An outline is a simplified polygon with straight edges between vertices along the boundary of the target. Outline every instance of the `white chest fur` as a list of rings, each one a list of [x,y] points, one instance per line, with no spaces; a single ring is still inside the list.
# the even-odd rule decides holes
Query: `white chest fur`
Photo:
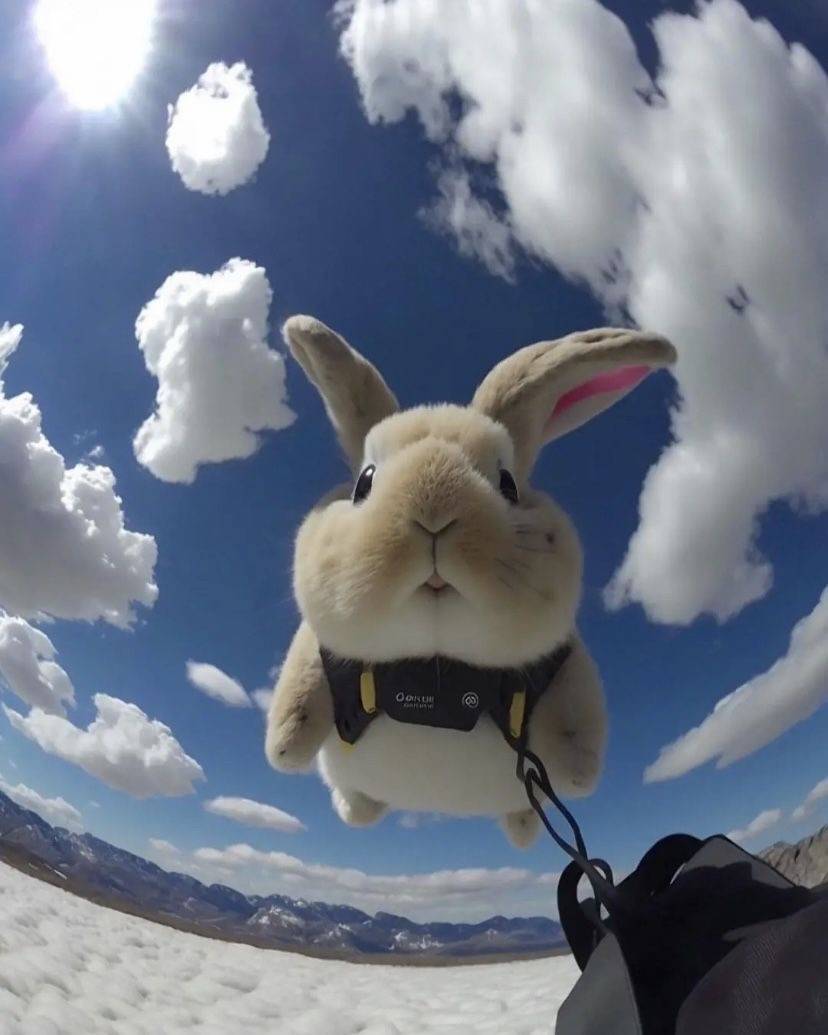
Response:
[[[319,754],[319,771],[328,786],[361,792],[396,809],[441,812],[460,815],[498,815],[528,807],[525,791],[515,774],[516,756],[490,718],[482,715],[473,731],[466,732],[397,722],[381,714],[363,733],[354,746],[344,745],[335,731],[326,740]]]

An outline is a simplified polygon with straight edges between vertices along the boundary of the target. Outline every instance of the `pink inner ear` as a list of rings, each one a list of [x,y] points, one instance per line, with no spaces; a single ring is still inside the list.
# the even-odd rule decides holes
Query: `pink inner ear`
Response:
[[[557,417],[574,405],[594,395],[629,390],[645,378],[650,371],[650,367],[645,365],[626,367],[599,375],[574,387],[559,398],[548,421],[547,426],[551,425]]]

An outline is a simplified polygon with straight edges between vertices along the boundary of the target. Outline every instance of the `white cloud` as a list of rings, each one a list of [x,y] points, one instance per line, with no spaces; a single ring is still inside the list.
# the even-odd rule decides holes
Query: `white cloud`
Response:
[[[439,212],[465,252],[475,251],[490,268],[507,275],[515,247],[588,285],[612,315],[624,314],[671,337],[680,349],[676,375],[681,396],[673,416],[674,439],[648,474],[640,499],[640,524],[606,596],[612,606],[639,601],[654,620],[681,624],[706,611],[723,620],[768,592],[773,567],[758,551],[759,518],[773,499],[818,511],[828,507],[828,351],[824,286],[828,272],[828,211],[823,188],[828,176],[828,78],[804,47],[788,45],[767,21],[753,20],[735,0],[713,0],[687,15],[664,13],[652,23],[660,61],[656,81],[651,83],[622,20],[593,0],[558,0],[532,5],[516,0],[481,5],[473,0],[440,5],[410,0],[350,0],[341,5],[343,53],[351,63],[369,120],[394,122],[414,108],[429,138],[442,145],[450,175],[440,183]],[[470,170],[489,173],[495,190],[471,192]]]
[[[555,872],[537,872],[506,867],[498,869],[474,868],[414,874],[374,875],[355,869],[309,863],[283,852],[259,850],[245,843],[231,845],[221,849],[206,846],[187,853],[165,839],[150,838],[148,855],[160,865],[193,874],[203,881],[227,883],[245,893],[265,894],[282,893],[310,900],[347,903],[371,912],[381,909],[394,912],[404,911],[411,918],[432,921],[438,914],[446,919],[476,921],[500,912],[510,915],[549,915],[555,913],[554,893],[560,874]]]
[[[178,854],[179,850],[175,845],[170,842],[163,839],[150,838],[149,843],[155,850],[168,852],[172,854]]]
[[[62,703],[74,704],[74,689],[69,677],[63,668],[54,661],[56,651],[50,639],[41,631],[34,628],[23,619],[7,615],[0,610],[0,687],[4,683],[14,693],[25,702],[46,712],[59,715],[66,714]]]
[[[121,500],[115,492],[115,478],[108,466],[79,464],[67,469],[62,456],[50,443],[41,430],[41,412],[28,392],[7,399],[2,379],[8,360],[20,342],[23,327],[0,327],[0,572],[0,606],[10,613],[35,620],[49,617],[95,621],[98,617],[118,626],[127,626],[134,619],[133,603],[152,606],[158,594],[152,577],[157,554],[154,538],[125,529]]]
[[[424,214],[427,223],[438,229],[446,229],[455,239],[461,254],[479,259],[495,275],[511,281],[514,279],[515,249],[510,227],[498,217],[489,203],[473,194],[469,173],[464,169],[451,168],[442,171],[437,182],[440,197]]]
[[[205,778],[201,766],[185,752],[169,728],[158,720],[151,720],[138,706],[104,694],[95,694],[94,701],[97,714],[86,730],[80,729],[64,718],[35,708],[25,717],[5,706],[4,711],[12,726],[37,744],[43,750],[79,767],[109,786],[138,798],[185,795],[194,792],[194,782]]]
[[[204,802],[204,809],[209,812],[250,826],[267,828],[288,833],[296,833],[306,829],[305,825],[296,817],[276,807],[251,800],[246,798],[221,796]]]
[[[449,817],[448,815],[439,813],[409,812],[404,811],[398,814],[397,821],[398,825],[404,829],[414,830],[430,825],[447,822],[450,820],[462,820],[463,817]]]
[[[268,310],[273,296],[263,268],[235,257],[214,274],[180,271],[170,276],[140,313],[135,332],[148,370],[159,380],[155,411],[138,430],[134,440],[135,457],[157,477],[170,482],[193,482],[200,464],[249,457],[260,447],[264,430],[279,430],[291,424],[295,416],[286,404],[284,358],[266,345]]]
[[[242,61],[229,67],[223,63],[211,64],[192,88],[180,95],[174,106],[170,106],[166,144],[173,168],[189,189],[207,194],[223,195],[250,180],[267,154],[270,136],[263,122],[250,70]]]
[[[275,691],[275,686],[278,681],[282,666],[282,661],[280,660],[272,665],[268,673],[268,682],[265,686],[255,689],[251,692],[251,696],[254,702],[263,713],[268,713],[272,702]]]
[[[762,810],[746,827],[729,831],[726,836],[732,840],[740,843],[754,838],[777,824],[782,817],[782,809]]]
[[[792,820],[799,821],[810,815],[817,807],[820,802],[828,798],[828,778],[825,778],[816,784],[807,795],[803,802],[792,811]]]
[[[0,377],[4,373],[9,359],[19,345],[22,338],[23,328],[22,324],[11,325],[6,321],[0,328]]]
[[[222,849],[207,847],[196,849],[192,856],[207,875],[212,865],[232,871],[236,885],[253,886],[273,891],[274,881],[293,885],[292,894],[300,894],[306,898],[323,898],[327,901],[346,901],[368,910],[384,909],[405,910],[407,915],[421,915],[433,920],[434,910],[453,911],[455,915],[470,913],[485,916],[498,907],[498,902],[506,896],[519,910],[521,901],[531,903],[547,915],[555,903],[547,899],[549,887],[556,885],[558,874],[549,873],[539,874],[522,868],[506,867],[492,869],[479,867],[414,874],[369,874],[357,869],[310,863],[283,852],[260,850],[241,842]]]
[[[151,851],[151,855],[160,860],[162,865],[181,865],[183,858],[183,854],[177,846],[170,842],[164,839],[154,838],[149,838],[148,842]]]
[[[251,701],[246,692],[240,684],[214,665],[206,663],[189,660],[186,664],[187,677],[192,685],[207,695],[227,705],[235,707],[251,707]]]
[[[84,828],[82,813],[62,797],[46,798],[35,790],[21,783],[14,785],[8,783],[0,777],[0,789],[10,798],[23,808],[31,810],[53,825],[60,826],[77,833],[82,832]]]
[[[828,588],[812,612],[797,623],[792,632],[787,653],[766,671],[755,677],[719,701],[702,723],[661,749],[658,759],[645,770],[644,782],[653,782],[677,777],[715,758],[720,769],[763,747],[798,723],[810,717],[828,698]]]
[[[258,708],[265,713],[269,712],[270,707],[274,694],[274,690],[269,688],[259,688],[252,691],[251,696]]]

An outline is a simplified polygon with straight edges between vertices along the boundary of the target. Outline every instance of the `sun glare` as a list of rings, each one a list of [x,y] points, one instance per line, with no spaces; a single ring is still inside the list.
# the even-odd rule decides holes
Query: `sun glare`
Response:
[[[51,70],[61,89],[72,104],[83,109],[101,109],[109,107],[122,99],[143,67],[149,51],[156,0],[39,0],[35,13],[35,24],[48,58]]]

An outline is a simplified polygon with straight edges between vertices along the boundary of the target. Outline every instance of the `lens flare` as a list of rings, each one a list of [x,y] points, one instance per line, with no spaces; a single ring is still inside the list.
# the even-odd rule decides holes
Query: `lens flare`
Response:
[[[150,49],[156,0],[39,0],[34,16],[37,31],[47,55],[51,70],[61,90],[72,104],[83,109],[98,110],[112,106],[123,98],[144,66]]]

